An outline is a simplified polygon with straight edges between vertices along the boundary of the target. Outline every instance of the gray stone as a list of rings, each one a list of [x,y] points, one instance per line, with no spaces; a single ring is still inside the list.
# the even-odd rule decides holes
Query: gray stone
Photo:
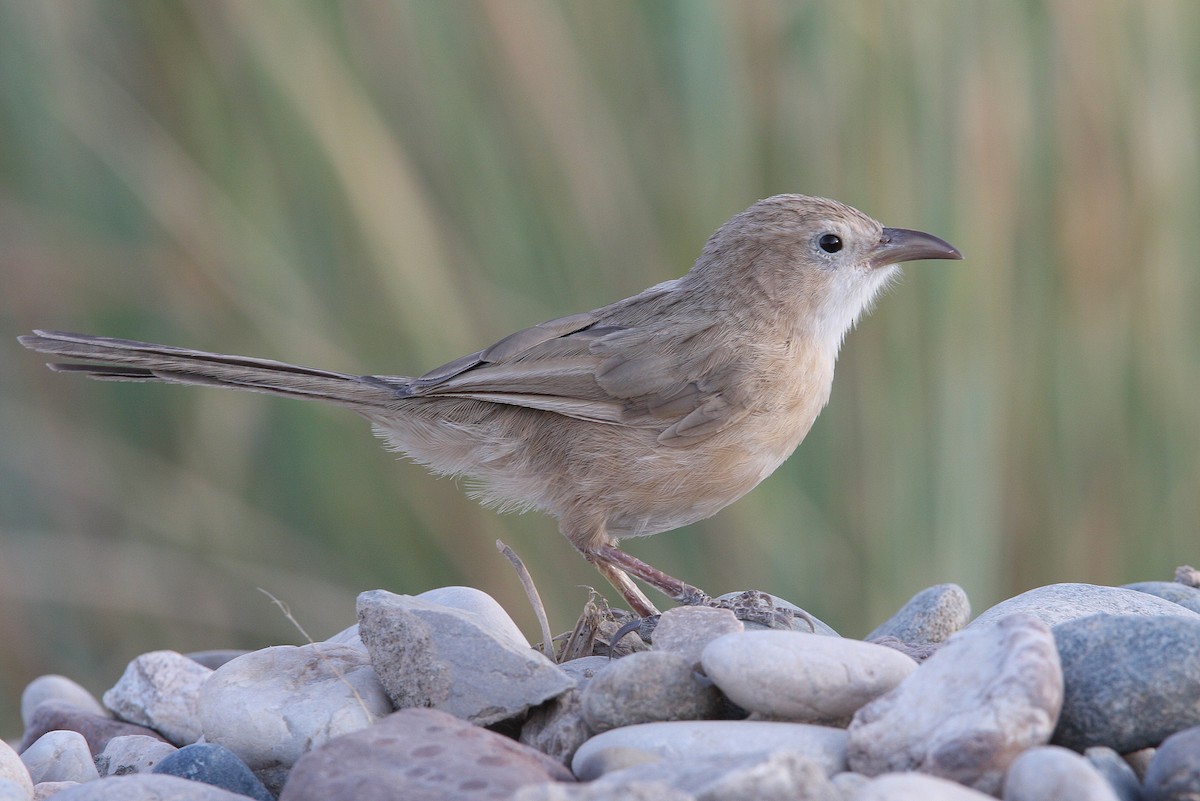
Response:
[[[407,610],[359,598],[359,632],[381,683],[396,709],[442,706],[450,696],[452,681],[451,666],[438,656],[430,627],[418,616]]]
[[[99,776],[86,740],[78,732],[61,730],[46,733],[22,752],[21,759],[28,770],[33,783],[70,781],[81,782],[96,780]]]
[[[791,624],[793,629],[805,633],[814,633],[827,636],[840,636],[834,629],[793,603],[777,596],[762,593],[778,608],[786,609],[796,614]],[[746,630],[764,630],[772,627],[746,620],[742,621]],[[727,593],[720,596],[715,600],[722,601],[730,601],[744,595],[744,591]],[[812,623],[811,628],[808,621]]]
[[[593,784],[618,788],[643,783],[660,783],[688,793],[699,801],[725,801],[729,799],[752,799],[756,801],[839,801],[840,795],[833,787],[823,768],[813,760],[793,751],[779,750],[766,753],[712,756],[704,760],[663,760],[637,765],[603,775]]]
[[[15,750],[5,742],[0,739],[0,781],[12,782],[23,789],[26,798],[32,796],[33,790],[33,783],[29,771]]]
[[[972,628],[990,624],[1007,615],[1020,612],[1033,615],[1052,627],[1067,621],[1097,614],[1156,616],[1168,615],[1200,620],[1200,615],[1171,602],[1143,592],[1122,588],[1084,584],[1064,583],[1035,588],[991,607],[970,624]]]
[[[356,623],[351,626],[339,632],[325,641],[331,643],[349,645],[366,652],[366,647],[361,638],[359,631],[359,625]]]
[[[279,801],[327,801],[331,799],[354,799],[358,801],[383,801],[387,799],[418,799],[426,801],[508,798],[522,785],[574,779],[558,762],[510,739],[434,709],[407,709],[396,712],[368,728],[329,740],[296,762]]]
[[[190,652],[183,655],[207,669],[214,670],[231,660],[250,652],[245,649],[217,649],[211,650]]]
[[[391,712],[392,706],[364,652],[346,645],[316,643],[303,646],[276,646],[245,654],[218,668],[201,687],[199,716],[205,739],[228,747],[254,770],[290,765],[313,747],[332,738],[365,727]]]
[[[512,797],[512,801],[696,801],[695,796],[659,782],[635,782],[620,785],[548,783],[524,785]]]
[[[974,790],[949,780],[919,773],[889,773],[874,779],[863,787],[852,797],[854,801],[994,801],[993,796]]]
[[[541,653],[513,642],[510,634],[498,634],[478,622],[480,615],[417,598],[377,590],[363,593],[358,598],[360,634],[379,673],[394,684],[389,690],[398,690],[405,664],[446,665],[449,676],[448,696],[434,704],[436,708],[479,725],[487,725],[516,716],[572,688],[575,682]],[[406,644],[405,637],[418,629],[412,622],[412,616],[425,625],[430,639],[426,645]],[[423,647],[427,651],[428,661],[417,654]],[[399,663],[388,664],[392,658],[399,658]]]
[[[840,729],[806,724],[760,721],[683,721],[650,723],[614,729],[591,738],[580,747],[572,761],[572,770],[580,780],[587,781],[598,778],[604,772],[655,759],[704,761],[719,756],[731,756],[790,750],[814,760],[828,776],[846,770],[846,732]]]
[[[613,662],[608,657],[588,656],[563,663],[558,666],[576,681],[577,687],[544,703],[531,711],[520,731],[519,741],[544,753],[567,765],[580,745],[594,734],[583,718],[581,700],[581,692],[600,670],[608,667]]]
[[[247,796],[257,801],[275,801],[273,796],[243,761],[227,748],[213,743],[195,743],[180,749],[162,760],[153,769],[154,773],[174,776],[210,785]]]
[[[1053,632],[1061,659],[1065,685],[1063,708],[1053,742],[1080,751],[1095,745],[1109,746],[1122,754],[1158,744],[1175,732],[1200,723],[1200,618],[1096,615],[1058,625]]]
[[[872,780],[871,778],[855,772],[846,771],[835,775],[830,780],[832,785],[839,793],[843,801],[850,801],[857,798],[857,794],[867,786]]]
[[[653,633],[653,646],[655,650],[676,653],[688,659],[691,665],[699,664],[701,652],[707,644],[722,635],[744,631],[744,626],[729,609],[697,606],[683,606],[670,609],[662,614]]]
[[[1074,801],[1118,801],[1117,796],[1102,775],[1083,757],[1073,751],[1056,746],[1043,746],[1026,750],[1012,762],[1005,779],[1002,799],[1006,801],[1060,801],[1065,798]]]
[[[143,735],[163,740],[161,736],[152,729],[84,711],[72,703],[53,699],[42,702],[35,707],[30,723],[27,727],[17,750],[23,750],[44,734],[56,730],[71,730],[83,734],[88,743],[90,752],[94,754],[102,752],[111,738],[126,735]]]
[[[174,651],[164,650],[142,654],[131,661],[117,683],[103,695],[104,704],[119,718],[128,722],[154,729],[174,745],[181,746],[195,742],[202,734],[196,712],[200,686],[214,671]]]
[[[0,801],[29,801],[34,798],[36,792],[36,788],[28,788],[17,780],[0,777]]]
[[[934,644],[943,642],[951,635],[965,627],[970,619],[970,602],[964,590],[956,584],[948,583],[933,586],[919,592],[891,617],[863,639],[870,641],[884,637],[893,637],[907,644]]]
[[[83,711],[100,716],[109,716],[108,712],[92,694],[73,680],[60,675],[48,674],[36,678],[25,687],[21,699],[21,714],[23,725],[27,727],[31,724],[34,711],[42,701],[53,700],[73,705]]]
[[[723,700],[712,683],[696,674],[687,658],[672,652],[649,651],[635,653],[615,661],[605,670],[600,672],[581,693],[581,710],[584,719],[593,732],[600,732],[619,727],[658,721],[702,720],[720,713]]]
[[[175,746],[152,737],[137,735],[130,735],[111,738],[104,750],[95,757],[96,766],[101,777],[139,773],[149,773],[157,763],[177,750]]]
[[[970,627],[958,633],[895,689],[860,709],[849,727],[848,759],[851,769],[872,776],[895,771],[917,771],[947,778],[990,794],[996,794],[1010,762],[1024,749],[1047,742],[1062,702],[1062,676],[1053,638],[1047,625],[1030,615],[1014,614],[985,627]]]
[[[219,788],[173,776],[153,774],[135,774],[124,776],[118,776],[81,784],[63,791],[54,796],[54,801],[247,801],[246,796],[229,792]]]
[[[477,623],[498,638],[506,640],[517,648],[527,649],[531,647],[528,640],[517,625],[499,603],[483,591],[468,586],[450,586],[433,589],[414,596],[425,601],[460,610],[474,617]]]
[[[64,791],[73,787],[79,786],[80,782],[70,781],[59,781],[55,782],[42,782],[35,785],[34,788],[33,801],[42,801],[53,797]],[[4,796],[0,793],[0,800]]]
[[[1147,801],[1195,801],[1200,798],[1200,727],[1193,727],[1174,734],[1165,740],[1157,750],[1146,771],[1144,788]]]
[[[1083,755],[1088,761],[1105,779],[1120,801],[1142,801],[1143,797],[1139,778],[1127,762],[1113,749],[1100,746],[1087,748]]]
[[[844,726],[858,709],[896,686],[918,668],[912,659],[892,649],[855,640],[820,636],[792,631],[769,630],[726,635],[710,643],[703,653],[702,664],[705,672],[726,696],[741,707],[767,718],[825,725]]]
[[[1191,611],[1200,613],[1200,589],[1177,582],[1152,581],[1123,585],[1127,589],[1150,594],[1180,605]]]

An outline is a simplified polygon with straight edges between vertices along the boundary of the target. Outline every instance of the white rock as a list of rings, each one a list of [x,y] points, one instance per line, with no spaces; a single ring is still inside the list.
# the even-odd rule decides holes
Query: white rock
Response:
[[[994,801],[993,796],[985,794],[948,780],[918,773],[893,773],[880,776],[861,788],[853,797],[853,801]]]
[[[666,759],[703,761],[712,757],[767,753],[782,750],[794,751],[815,761],[829,776],[845,770],[846,732],[840,729],[805,724],[758,721],[685,721],[650,723],[614,729],[591,738],[580,747],[572,761],[572,770],[581,781],[589,781],[598,777],[602,772],[657,757]],[[613,760],[612,754],[630,754],[631,760]]]
[[[126,775],[134,773],[149,773],[162,759],[179,749],[153,737],[141,735],[124,735],[111,738],[101,753],[95,757],[97,769],[101,776]]]
[[[66,790],[79,786],[80,782],[68,781],[57,781],[55,782],[42,782],[35,785],[34,790],[33,801],[42,801],[56,796]],[[4,797],[0,795],[0,800]]]
[[[156,774],[136,774],[125,776],[116,776],[66,789],[53,797],[55,801],[246,801],[246,796],[203,783],[168,775]]]
[[[351,646],[317,643],[303,646],[275,646],[239,656],[215,671],[201,687],[199,716],[205,740],[228,747],[254,770],[290,765],[312,748],[338,735],[362,729],[393,710],[390,702],[364,652]]]
[[[531,648],[530,643],[503,607],[488,594],[475,588],[463,586],[448,586],[427,591],[414,596],[426,601],[457,609],[474,616],[479,624],[497,637],[504,639],[519,648]]]
[[[1006,801],[1061,801],[1066,798],[1075,801],[1118,801],[1118,797],[1104,777],[1084,757],[1073,751],[1059,746],[1046,746],[1027,750],[1012,762],[1005,779],[1002,799]]]
[[[1004,616],[1019,612],[1033,615],[1052,627],[1063,622],[1096,614],[1156,616],[1162,615],[1184,617],[1194,620],[1200,618],[1198,614],[1180,605],[1146,593],[1124,588],[1072,583],[1064,583],[1035,588],[1000,603],[983,612],[968,627],[975,628],[992,624]]]
[[[634,766],[600,776],[592,785],[620,787],[632,784],[658,782],[691,794],[699,801],[725,801],[729,799],[753,799],[757,801],[788,801],[826,799],[834,801],[839,798],[823,768],[811,759],[789,749],[767,753],[732,755],[715,755],[703,760],[664,760]]]
[[[28,788],[23,784],[17,780],[6,778],[0,778],[0,801],[31,801],[33,798],[34,790],[32,786]]]
[[[33,792],[33,783],[29,771],[17,753],[4,741],[0,739],[0,782],[5,780],[15,783],[24,790],[26,797],[31,797]]]
[[[23,723],[26,727],[30,725],[34,711],[39,704],[48,700],[59,700],[77,707],[87,712],[107,717],[111,715],[90,692],[76,682],[61,675],[47,674],[34,679],[24,689],[21,700],[21,715]]]
[[[896,686],[917,669],[917,663],[907,656],[890,648],[854,640],[788,631],[765,630],[726,635],[715,640],[704,649],[701,660],[705,673],[729,698],[744,709],[774,719],[826,725],[845,725],[858,709]]]
[[[197,704],[200,687],[214,671],[174,651],[164,650],[142,654],[131,661],[117,683],[103,695],[104,704],[120,719],[153,729],[175,745],[182,746],[196,742],[201,734],[197,713]]]
[[[851,769],[869,775],[913,770],[947,778],[987,793],[996,794],[1008,765],[1023,750],[1049,741],[1063,700],[1063,678],[1054,639],[1047,625],[1030,615],[1017,614],[1001,619],[991,626],[969,628],[956,634],[894,690],[858,710],[849,728],[848,759]]]
[[[33,783],[70,781],[81,782],[91,781],[99,778],[87,742],[83,736],[77,732],[65,730],[55,730],[47,733],[40,737],[21,754],[21,759],[28,770]]]

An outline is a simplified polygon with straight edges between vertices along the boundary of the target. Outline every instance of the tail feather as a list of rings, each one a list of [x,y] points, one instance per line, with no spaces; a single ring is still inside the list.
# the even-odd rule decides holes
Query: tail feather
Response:
[[[322,400],[363,410],[384,408],[397,398],[400,379],[395,387],[387,380],[308,368],[272,360],[213,353],[137,341],[65,332],[36,330],[33,334],[17,338],[25,347],[54,356],[81,361],[48,364],[53,371],[82,373],[97,380],[134,381],[156,381],[168,383],[210,385],[305,399]]]

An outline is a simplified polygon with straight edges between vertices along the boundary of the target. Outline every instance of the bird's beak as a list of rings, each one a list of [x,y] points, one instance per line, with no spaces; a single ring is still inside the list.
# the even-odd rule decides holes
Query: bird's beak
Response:
[[[908,261],[935,259],[962,259],[962,254],[953,246],[938,237],[920,231],[896,228],[884,228],[879,242],[869,255],[869,263],[876,268]]]

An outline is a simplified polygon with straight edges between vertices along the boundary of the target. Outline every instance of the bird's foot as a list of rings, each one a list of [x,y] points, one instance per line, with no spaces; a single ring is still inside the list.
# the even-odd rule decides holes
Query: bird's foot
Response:
[[[748,590],[730,598],[710,600],[705,604],[719,608],[731,609],[738,619],[744,622],[756,623],[765,627],[775,629],[793,630],[797,628],[795,621],[799,619],[805,623],[810,631],[815,632],[817,628],[816,623],[810,615],[802,610],[785,608],[775,604],[772,596],[764,592],[753,590]]]

